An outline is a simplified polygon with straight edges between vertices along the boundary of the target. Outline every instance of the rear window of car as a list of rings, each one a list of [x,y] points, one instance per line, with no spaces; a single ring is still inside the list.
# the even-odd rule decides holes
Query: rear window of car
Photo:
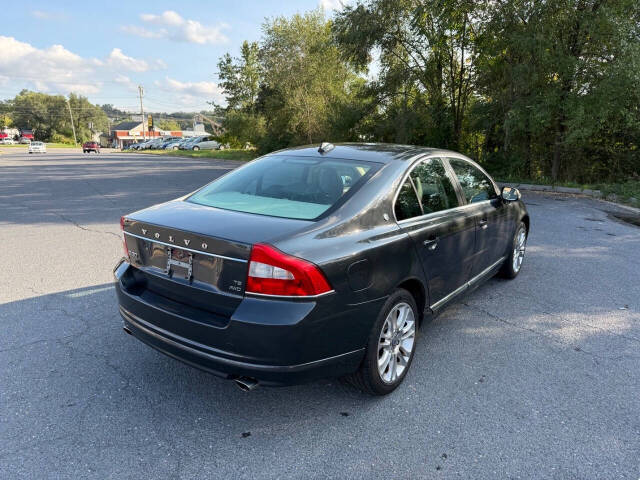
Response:
[[[265,157],[236,170],[202,188],[187,199],[187,201],[199,204],[228,210],[294,219],[311,220],[316,219],[354,193],[379,167],[377,163],[336,159],[321,159],[278,155]]]

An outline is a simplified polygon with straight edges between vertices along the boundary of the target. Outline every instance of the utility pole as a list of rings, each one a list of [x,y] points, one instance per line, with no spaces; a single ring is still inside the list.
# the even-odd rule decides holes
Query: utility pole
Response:
[[[74,138],[74,145],[77,145],[77,141],[75,127],[71,108],[69,99],[67,99],[67,103],[70,115],[71,122]]]
[[[143,88],[140,84],[138,87],[139,91],[140,102],[141,110],[142,121],[143,131],[143,141],[146,140],[145,120],[145,116],[143,106],[143,102],[142,98],[143,96]]]

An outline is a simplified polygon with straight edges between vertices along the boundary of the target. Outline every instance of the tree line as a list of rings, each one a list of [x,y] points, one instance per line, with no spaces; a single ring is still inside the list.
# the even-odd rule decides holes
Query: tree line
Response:
[[[96,133],[108,133],[110,128],[109,122],[116,123],[134,118],[139,121],[140,116],[115,108],[112,104],[94,105],[86,97],[72,93],[68,97],[27,90],[23,90],[12,99],[0,102],[0,127],[13,127],[33,130],[35,139],[42,141],[73,144],[73,127],[75,127],[77,141],[81,143],[91,140]],[[194,112],[175,112],[173,113],[153,113],[155,127],[162,130],[175,131],[192,127]]]
[[[108,128],[108,118],[104,112],[99,106],[91,104],[86,97],[71,93],[68,99],[63,96],[23,90],[12,99],[0,103],[0,120],[3,126],[15,126],[21,128],[32,129],[37,140],[65,143],[73,143],[73,128],[74,126],[78,142],[83,142],[91,139],[94,132],[106,132]],[[71,121],[73,117],[73,126]]]
[[[587,182],[627,180],[640,174],[640,4],[637,0],[363,0],[327,18],[321,10],[265,20],[260,42],[244,42],[238,55],[225,54],[218,62],[218,77],[226,95],[225,120],[226,140],[235,144],[253,143],[263,152],[289,146],[324,141],[379,141],[449,148],[470,155],[500,178]]]

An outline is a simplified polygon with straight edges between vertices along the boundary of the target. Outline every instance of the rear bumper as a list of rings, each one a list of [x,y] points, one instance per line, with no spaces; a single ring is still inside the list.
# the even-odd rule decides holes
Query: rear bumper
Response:
[[[303,302],[244,297],[226,325],[208,325],[183,315],[178,311],[169,311],[127,291],[122,282],[123,270],[131,267],[125,262],[116,269],[116,290],[120,306],[119,310],[125,325],[135,337],[164,354],[223,378],[231,379],[243,376],[256,378],[261,384],[275,386],[298,384],[323,378],[345,375],[356,370],[361,362],[371,322],[376,318],[378,302],[359,306],[358,310],[337,307],[335,297]]]
[[[363,349],[350,352],[336,356],[305,363],[293,365],[272,365],[258,364],[235,360],[205,352],[191,345],[183,338],[178,338],[165,331],[161,331],[142,319],[134,316],[121,307],[120,312],[126,326],[136,338],[157,350],[175,359],[223,378],[231,379],[243,376],[255,378],[265,385],[278,386],[290,385],[303,383],[322,378],[345,374],[355,371],[358,367],[363,355]]]

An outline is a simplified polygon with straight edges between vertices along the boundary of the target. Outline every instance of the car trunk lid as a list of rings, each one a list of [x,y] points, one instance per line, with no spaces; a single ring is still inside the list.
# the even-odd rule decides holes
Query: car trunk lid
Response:
[[[211,314],[213,323],[221,319],[228,319],[243,298],[251,248],[254,243],[272,241],[280,236],[289,234],[308,226],[309,222],[234,212],[200,205],[178,200],[148,208],[127,216],[123,226],[126,246],[132,265],[138,270],[130,289],[152,303],[162,303],[162,308],[179,311],[185,308],[194,308],[204,311],[204,317]]]

